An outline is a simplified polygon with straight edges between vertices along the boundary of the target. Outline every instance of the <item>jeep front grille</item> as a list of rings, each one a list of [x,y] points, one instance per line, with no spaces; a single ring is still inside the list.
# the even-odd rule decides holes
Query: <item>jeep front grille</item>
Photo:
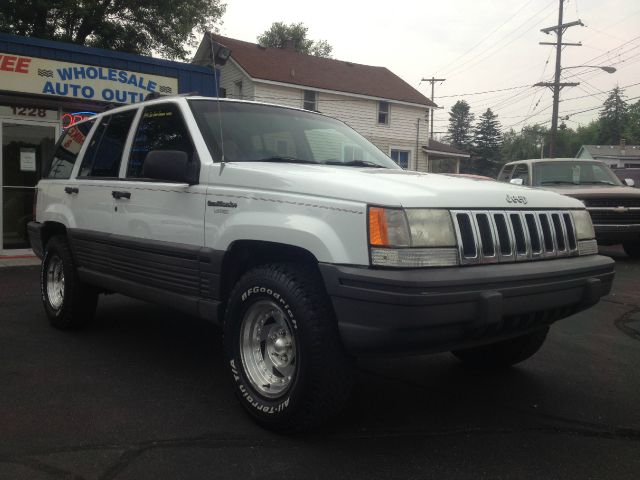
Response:
[[[461,264],[473,264],[527,261],[578,255],[578,248],[572,216],[568,211],[461,210],[451,211],[457,238]]]

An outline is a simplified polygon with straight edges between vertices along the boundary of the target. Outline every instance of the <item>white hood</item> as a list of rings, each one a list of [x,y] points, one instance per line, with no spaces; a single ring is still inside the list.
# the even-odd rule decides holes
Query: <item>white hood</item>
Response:
[[[584,208],[583,204],[575,199],[547,191],[518,186],[504,183],[427,173],[379,168],[362,168],[338,166],[256,162],[235,162],[225,164],[221,177],[226,186],[294,194],[302,194],[393,207],[469,208],[505,209],[512,208]],[[217,173],[211,177],[211,183],[215,185],[218,177]]]

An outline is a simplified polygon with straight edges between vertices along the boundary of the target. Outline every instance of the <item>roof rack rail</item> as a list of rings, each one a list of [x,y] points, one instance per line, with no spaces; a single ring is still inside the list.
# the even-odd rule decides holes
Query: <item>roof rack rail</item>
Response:
[[[175,94],[165,95],[160,94],[159,92],[154,91],[149,93],[148,93],[144,99],[144,101],[156,99],[160,98],[179,97],[190,96],[195,95],[199,95],[199,92],[196,91],[192,92],[188,92]]]

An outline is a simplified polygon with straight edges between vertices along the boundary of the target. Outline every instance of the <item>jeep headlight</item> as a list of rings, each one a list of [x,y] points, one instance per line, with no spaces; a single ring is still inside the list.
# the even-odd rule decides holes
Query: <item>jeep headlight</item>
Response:
[[[598,253],[597,241],[595,239],[595,232],[589,212],[586,210],[573,210],[572,215],[576,234],[578,253],[580,255],[590,255]]]
[[[458,265],[458,254],[456,246],[456,238],[451,216],[448,210],[428,209],[400,209],[376,207],[369,207],[369,242],[372,265],[392,267],[414,267],[447,266]]]
[[[577,240],[586,240],[595,238],[595,233],[589,212],[586,210],[575,210],[571,212],[573,217],[574,224],[576,232],[576,236]]]

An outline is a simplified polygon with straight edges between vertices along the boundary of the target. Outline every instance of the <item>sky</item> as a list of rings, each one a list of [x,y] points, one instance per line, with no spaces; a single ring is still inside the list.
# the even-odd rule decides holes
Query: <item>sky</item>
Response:
[[[314,40],[326,39],[333,47],[332,58],[370,65],[385,66],[428,97],[432,94],[430,84],[420,80],[433,77],[447,80],[435,86],[435,102],[442,108],[435,113],[434,128],[436,132],[445,132],[448,124],[448,112],[456,100],[466,100],[477,117],[490,107],[497,115],[504,129],[520,130],[522,126],[535,124],[550,125],[552,94],[549,88],[531,86],[539,81],[552,81],[555,64],[555,47],[538,45],[538,42],[555,42],[555,34],[543,34],[540,29],[557,24],[559,0],[476,0],[420,1],[398,0],[383,2],[375,0],[327,0],[312,3],[301,0],[227,0],[227,9],[218,30],[221,35],[252,42],[275,21],[290,23],[302,22],[309,28],[308,37]],[[562,53],[562,67],[589,65],[614,66],[618,70],[611,75],[598,68],[564,68],[563,81],[580,82],[580,86],[564,88],[561,94],[560,117],[570,115],[566,126],[574,128],[595,119],[608,91],[617,85],[623,87],[628,100],[635,102],[640,96],[640,2],[636,0],[564,0],[564,23],[580,19],[585,25],[568,28],[563,38],[564,42],[582,42],[582,47],[566,46]],[[488,91],[484,94],[461,95]]]

